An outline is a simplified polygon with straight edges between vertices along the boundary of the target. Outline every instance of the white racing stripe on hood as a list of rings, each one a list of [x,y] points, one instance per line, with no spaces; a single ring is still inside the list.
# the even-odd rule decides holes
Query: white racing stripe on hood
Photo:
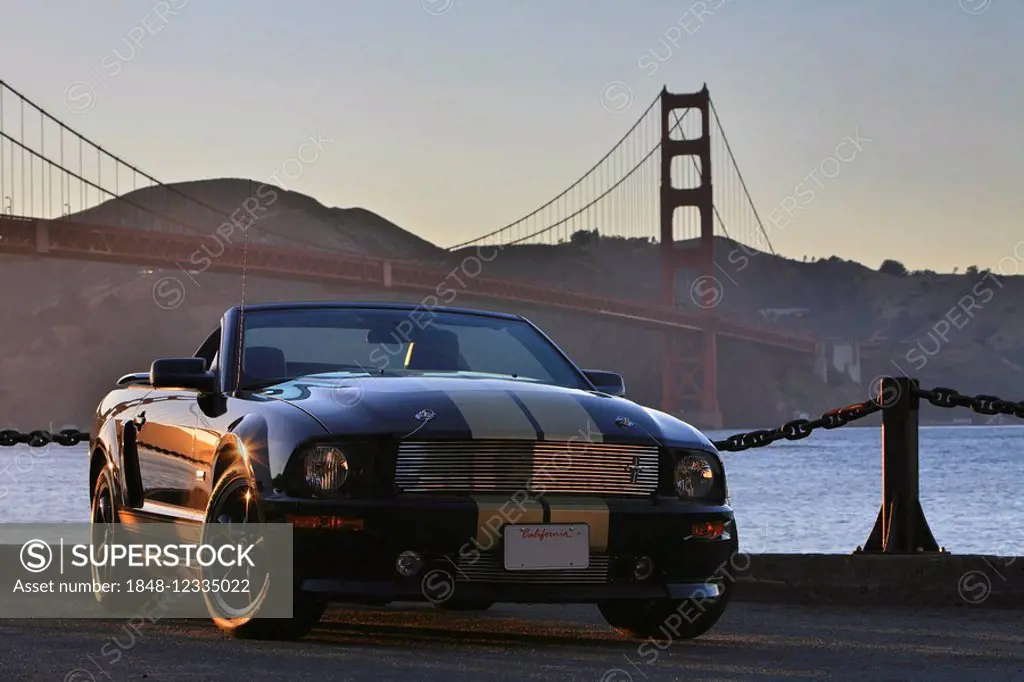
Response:
[[[502,439],[537,440],[537,432],[517,402],[509,395],[503,391],[445,391],[446,395],[456,406],[468,426],[472,439]]]
[[[603,443],[603,436],[587,411],[573,396],[557,393],[533,391],[516,391],[515,395],[526,407],[538,424],[545,440],[570,441],[580,444],[581,449],[589,442],[596,443]]]

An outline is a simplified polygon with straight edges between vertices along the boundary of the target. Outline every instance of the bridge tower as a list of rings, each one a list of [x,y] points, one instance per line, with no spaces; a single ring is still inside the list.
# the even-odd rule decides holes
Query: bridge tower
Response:
[[[691,290],[694,295],[717,294],[710,290],[719,285],[714,277],[714,238],[711,149],[710,97],[706,84],[699,92],[686,94],[669,93],[664,87],[661,94],[661,169],[660,192],[661,303],[674,309],[677,305],[677,272],[685,268],[698,272],[698,278]],[[680,410],[686,410],[684,417],[706,428],[720,428],[722,424],[717,392],[717,353],[713,305],[695,300],[707,316],[703,331],[690,334],[674,331],[664,332],[662,383],[663,411],[677,416]],[[676,208],[697,207],[700,215],[700,236],[697,248],[679,249],[675,244],[673,221]],[[701,115],[701,135],[692,139],[672,139],[670,118],[672,111],[695,109]],[[673,159],[680,157],[696,157],[700,170],[700,184],[692,188],[678,188],[673,185],[672,171]]]

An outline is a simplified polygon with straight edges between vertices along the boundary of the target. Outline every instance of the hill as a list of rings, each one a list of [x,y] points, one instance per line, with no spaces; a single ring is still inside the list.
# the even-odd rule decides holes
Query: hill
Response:
[[[385,255],[397,258],[428,260],[442,257],[445,251],[368,210],[360,208],[328,208],[310,196],[244,179],[226,178],[143,188],[74,215],[72,219],[98,224],[213,236],[217,228],[234,216],[236,221],[246,218],[246,206],[254,206],[255,228],[249,231],[249,238],[256,242],[286,247],[342,250],[365,255]],[[228,238],[236,242],[243,240],[241,230]]]
[[[837,258],[808,263],[756,252],[723,238],[715,243],[721,298],[715,310],[729,318],[770,325],[766,310],[803,310],[802,317],[780,316],[773,326],[822,338],[875,341],[864,352],[861,384],[839,377],[825,384],[815,375],[811,359],[748,344],[722,340],[719,352],[719,396],[727,423],[738,428],[773,426],[801,411],[816,415],[827,409],[864,399],[871,376],[906,372],[926,383],[1018,400],[1024,374],[1024,321],[1017,309],[1024,294],[1023,278],[979,273],[944,275],[932,273],[888,274]],[[198,283],[185,282],[184,303],[171,311],[154,304],[153,284],[165,275],[186,279],[176,265],[158,268],[0,255],[0,426],[86,425],[95,402],[123,372],[145,370],[154,357],[188,355],[218,320],[224,309],[240,301],[238,276],[205,271]],[[248,232],[250,240],[295,248],[314,248],[417,261],[437,267],[455,267],[476,250],[448,252],[363,208],[330,208],[309,197],[280,189]],[[485,265],[481,276],[506,278],[645,301],[658,300],[658,246],[642,239],[591,237],[553,246],[513,245]],[[204,234],[214,240],[217,228],[251,196],[255,184],[243,179],[221,179],[139,190],[71,218],[85,222]],[[622,371],[633,398],[652,405],[660,402],[661,335],[626,323],[601,322],[554,311],[512,307],[537,322],[582,365]],[[353,299],[418,301],[423,297],[250,276],[246,301]],[[696,272],[678,282],[679,305],[697,308],[689,297]],[[489,308],[495,304],[472,298],[472,282],[453,304]]]

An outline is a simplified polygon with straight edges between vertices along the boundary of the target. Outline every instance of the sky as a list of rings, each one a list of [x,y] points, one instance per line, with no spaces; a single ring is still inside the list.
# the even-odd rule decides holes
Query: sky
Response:
[[[839,256],[873,266],[893,257],[912,269],[961,270],[972,264],[1012,275],[1024,259],[1024,70],[1024,0],[629,0],[517,0],[292,0],[125,0],[103,3],[0,0],[0,78],[83,134],[165,182],[217,177],[270,178],[311,136],[323,140],[315,161],[287,186],[331,206],[367,208],[444,247],[484,233],[527,213],[561,191],[614,145],[663,85],[676,92],[694,91],[707,83],[756,205],[768,215],[854,132],[870,140],[784,229],[769,234],[777,252],[794,258]],[[629,84],[635,100],[625,111],[608,111],[606,87],[617,80]]]

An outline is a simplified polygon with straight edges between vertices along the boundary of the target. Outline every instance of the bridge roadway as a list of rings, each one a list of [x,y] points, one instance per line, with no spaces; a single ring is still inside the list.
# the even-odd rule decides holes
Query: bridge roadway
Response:
[[[793,606],[735,603],[712,632],[696,641],[672,643],[662,650],[623,638],[605,625],[594,607],[500,605],[478,615],[438,612],[428,605],[394,605],[381,609],[334,608],[308,639],[285,644],[226,639],[206,621],[162,621],[145,625],[134,640],[121,621],[99,620],[52,621],[0,620],[0,680],[64,680],[71,682],[242,680],[249,682],[268,680],[434,681],[479,680],[585,682],[642,682],[662,680],[927,680],[931,682],[974,680],[1024,680],[1024,630],[1019,611],[975,610],[967,607],[935,609]],[[124,651],[114,666],[99,651],[115,638]]]
[[[466,294],[502,303],[522,304],[570,311],[609,320],[666,330],[710,330],[719,335],[809,354],[817,352],[818,342],[813,338],[748,325],[716,316],[710,310],[690,311],[588,293],[555,289],[549,287],[480,275],[501,250],[496,247],[483,247],[478,251],[471,249],[466,258],[476,258],[471,267],[464,264],[462,278],[473,282]],[[0,253],[169,267],[171,262],[188,264],[211,239],[152,230],[85,224],[68,220],[44,220],[0,214]],[[245,255],[241,249],[225,249],[222,255],[210,261],[209,269],[228,272],[246,272],[279,278],[337,282],[413,293],[436,306],[445,286],[457,287],[448,280],[455,271],[413,263],[324,250],[298,250],[251,242]]]

